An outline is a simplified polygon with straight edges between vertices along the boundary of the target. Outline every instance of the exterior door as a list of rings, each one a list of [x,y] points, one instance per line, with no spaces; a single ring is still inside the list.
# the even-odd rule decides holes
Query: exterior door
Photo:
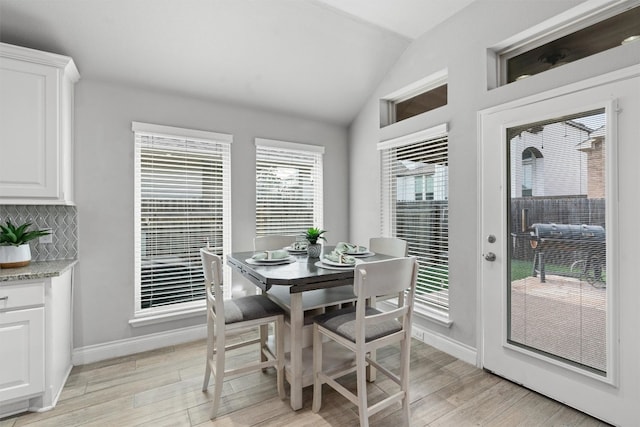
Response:
[[[518,102],[481,112],[481,231],[482,366],[488,370],[613,424],[634,425],[638,420],[640,364],[638,303],[640,299],[636,266],[640,252],[638,225],[640,201],[638,162],[640,155],[640,68],[634,67],[610,76],[605,76]]]

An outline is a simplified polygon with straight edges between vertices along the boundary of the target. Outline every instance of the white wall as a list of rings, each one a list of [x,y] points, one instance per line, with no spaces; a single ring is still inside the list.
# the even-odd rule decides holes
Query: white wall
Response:
[[[350,241],[365,241],[380,231],[379,176],[376,167],[378,163],[377,142],[428,128],[445,122],[449,123],[449,174],[450,298],[452,326],[448,328],[417,317],[417,322],[433,336],[451,340],[464,346],[477,349],[477,314],[478,288],[477,266],[481,255],[475,251],[478,246],[478,202],[476,192],[478,154],[477,149],[477,112],[486,108],[637,63],[639,46],[625,45],[493,90],[487,90],[487,48],[582,2],[580,1],[504,1],[487,0],[475,2],[440,26],[428,32],[409,46],[366,104],[350,128]],[[448,68],[448,105],[384,128],[380,129],[379,99],[410,84],[445,68]]]
[[[232,247],[234,251],[251,250],[255,227],[255,151],[254,138],[259,137],[326,146],[324,177],[325,202],[324,225],[329,241],[334,243],[348,236],[348,199],[347,172],[348,165],[347,130],[339,126],[278,114],[258,111],[222,103],[214,103],[96,81],[81,80],[76,86],[75,147],[75,180],[79,230],[79,262],[76,268],[74,306],[74,347],[79,348],[112,342],[205,323],[204,316],[179,321],[134,328],[128,324],[134,312],[133,191],[133,170],[134,148],[131,122],[135,121],[233,134],[234,140],[232,147]]]

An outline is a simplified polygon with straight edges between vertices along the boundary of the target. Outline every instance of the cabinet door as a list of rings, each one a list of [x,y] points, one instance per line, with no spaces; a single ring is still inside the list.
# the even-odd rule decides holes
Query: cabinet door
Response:
[[[58,165],[59,141],[59,130],[57,113],[59,99],[58,68],[6,58],[0,58],[0,142],[0,150],[3,160],[0,170],[0,192],[3,198],[27,199],[32,198],[59,198],[59,170]]]
[[[0,402],[44,392],[44,307],[37,308],[18,310],[0,313]]]

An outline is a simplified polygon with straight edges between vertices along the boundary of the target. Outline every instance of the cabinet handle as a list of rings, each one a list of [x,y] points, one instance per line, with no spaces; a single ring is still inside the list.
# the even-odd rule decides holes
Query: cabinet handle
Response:
[[[9,296],[8,298],[8,296],[3,296],[5,297],[0,297],[0,301],[8,301]]]

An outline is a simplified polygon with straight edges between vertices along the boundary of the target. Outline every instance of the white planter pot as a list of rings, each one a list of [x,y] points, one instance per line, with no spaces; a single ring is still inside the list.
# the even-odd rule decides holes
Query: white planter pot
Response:
[[[308,257],[311,258],[319,258],[320,256],[322,247],[321,244],[315,243],[316,244],[309,243],[308,247],[307,248]]]
[[[0,246],[0,268],[14,268],[26,266],[31,262],[31,255],[30,246],[29,243],[18,246]]]

